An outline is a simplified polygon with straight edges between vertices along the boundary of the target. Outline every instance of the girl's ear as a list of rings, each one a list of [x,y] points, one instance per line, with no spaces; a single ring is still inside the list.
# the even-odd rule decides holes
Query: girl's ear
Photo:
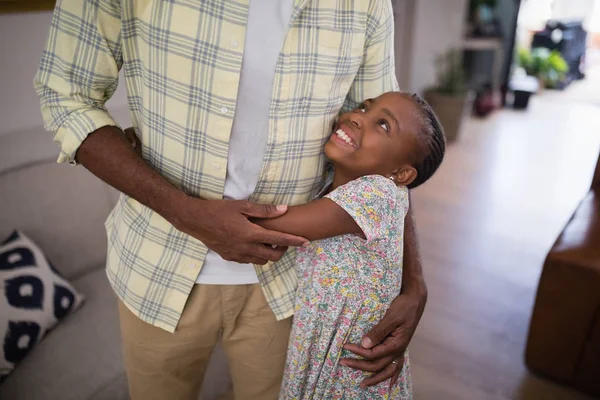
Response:
[[[408,186],[416,179],[417,175],[417,171],[414,167],[410,166],[406,166],[399,169],[392,174],[391,178],[397,186]]]

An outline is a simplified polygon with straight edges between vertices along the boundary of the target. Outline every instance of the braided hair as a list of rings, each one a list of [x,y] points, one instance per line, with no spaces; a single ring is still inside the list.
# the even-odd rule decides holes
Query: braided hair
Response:
[[[415,179],[408,187],[410,189],[416,188],[428,180],[436,171],[443,161],[446,145],[445,136],[443,128],[437,117],[429,104],[416,94],[408,95],[416,104],[419,110],[419,119],[423,128],[416,134],[423,147],[424,155],[414,165],[418,175]]]

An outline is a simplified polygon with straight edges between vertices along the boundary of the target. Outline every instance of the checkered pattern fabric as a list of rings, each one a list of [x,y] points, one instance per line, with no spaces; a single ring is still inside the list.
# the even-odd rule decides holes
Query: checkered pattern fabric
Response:
[[[115,124],[104,105],[116,89],[119,70],[123,67],[133,123],[141,139],[144,159],[171,182],[189,194],[208,199],[221,199],[225,180],[229,139],[236,102],[244,46],[248,0],[59,0],[56,6],[49,37],[35,81],[47,129],[53,132],[61,147],[59,162],[73,162],[77,149],[88,134],[101,127]],[[250,200],[270,204],[299,204],[307,201],[319,188],[325,164],[322,148],[330,133],[333,121],[340,110],[353,108],[365,98],[397,89],[393,53],[393,17],[390,0],[295,0],[291,21],[277,62],[271,105],[268,143],[258,185]],[[159,215],[130,198],[123,195],[107,221],[109,242],[107,265],[108,277],[118,296],[142,320],[169,331],[174,331],[188,296],[202,266],[207,249],[202,243],[176,230]],[[255,267],[266,297],[279,320],[292,315],[296,278],[292,251],[277,263]]]

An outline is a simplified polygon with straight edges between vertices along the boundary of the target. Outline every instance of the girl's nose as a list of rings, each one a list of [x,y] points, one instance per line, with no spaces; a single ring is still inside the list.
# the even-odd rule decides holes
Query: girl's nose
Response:
[[[359,128],[362,126],[362,116],[364,116],[360,113],[354,113],[350,116],[349,121],[352,126]]]

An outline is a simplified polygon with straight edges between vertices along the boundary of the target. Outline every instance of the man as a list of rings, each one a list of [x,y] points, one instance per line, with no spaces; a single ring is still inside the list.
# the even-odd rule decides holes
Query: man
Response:
[[[219,338],[228,357],[236,399],[274,399],[278,395],[293,310],[293,294],[296,283],[293,252],[286,248],[305,244],[304,239],[262,229],[249,221],[250,217],[270,218],[283,214],[287,205],[306,202],[319,187],[325,159],[321,149],[340,110],[353,108],[364,99],[396,88],[393,53],[393,17],[389,0],[351,1],[321,0],[168,0],[61,0],[57,4],[47,45],[35,81],[46,123],[61,146],[60,162],[79,163],[124,194],[107,220],[108,243],[107,276],[118,297],[126,369],[132,399],[196,399],[211,351]],[[366,359],[343,360],[346,365],[374,373],[363,384],[398,378],[399,360],[412,336],[424,308],[426,294],[411,216],[406,221],[405,275],[402,291],[384,319],[364,338],[362,345],[349,345],[349,349]],[[120,68],[124,69],[132,120],[141,141],[142,158],[134,151],[103,105],[115,91]]]

